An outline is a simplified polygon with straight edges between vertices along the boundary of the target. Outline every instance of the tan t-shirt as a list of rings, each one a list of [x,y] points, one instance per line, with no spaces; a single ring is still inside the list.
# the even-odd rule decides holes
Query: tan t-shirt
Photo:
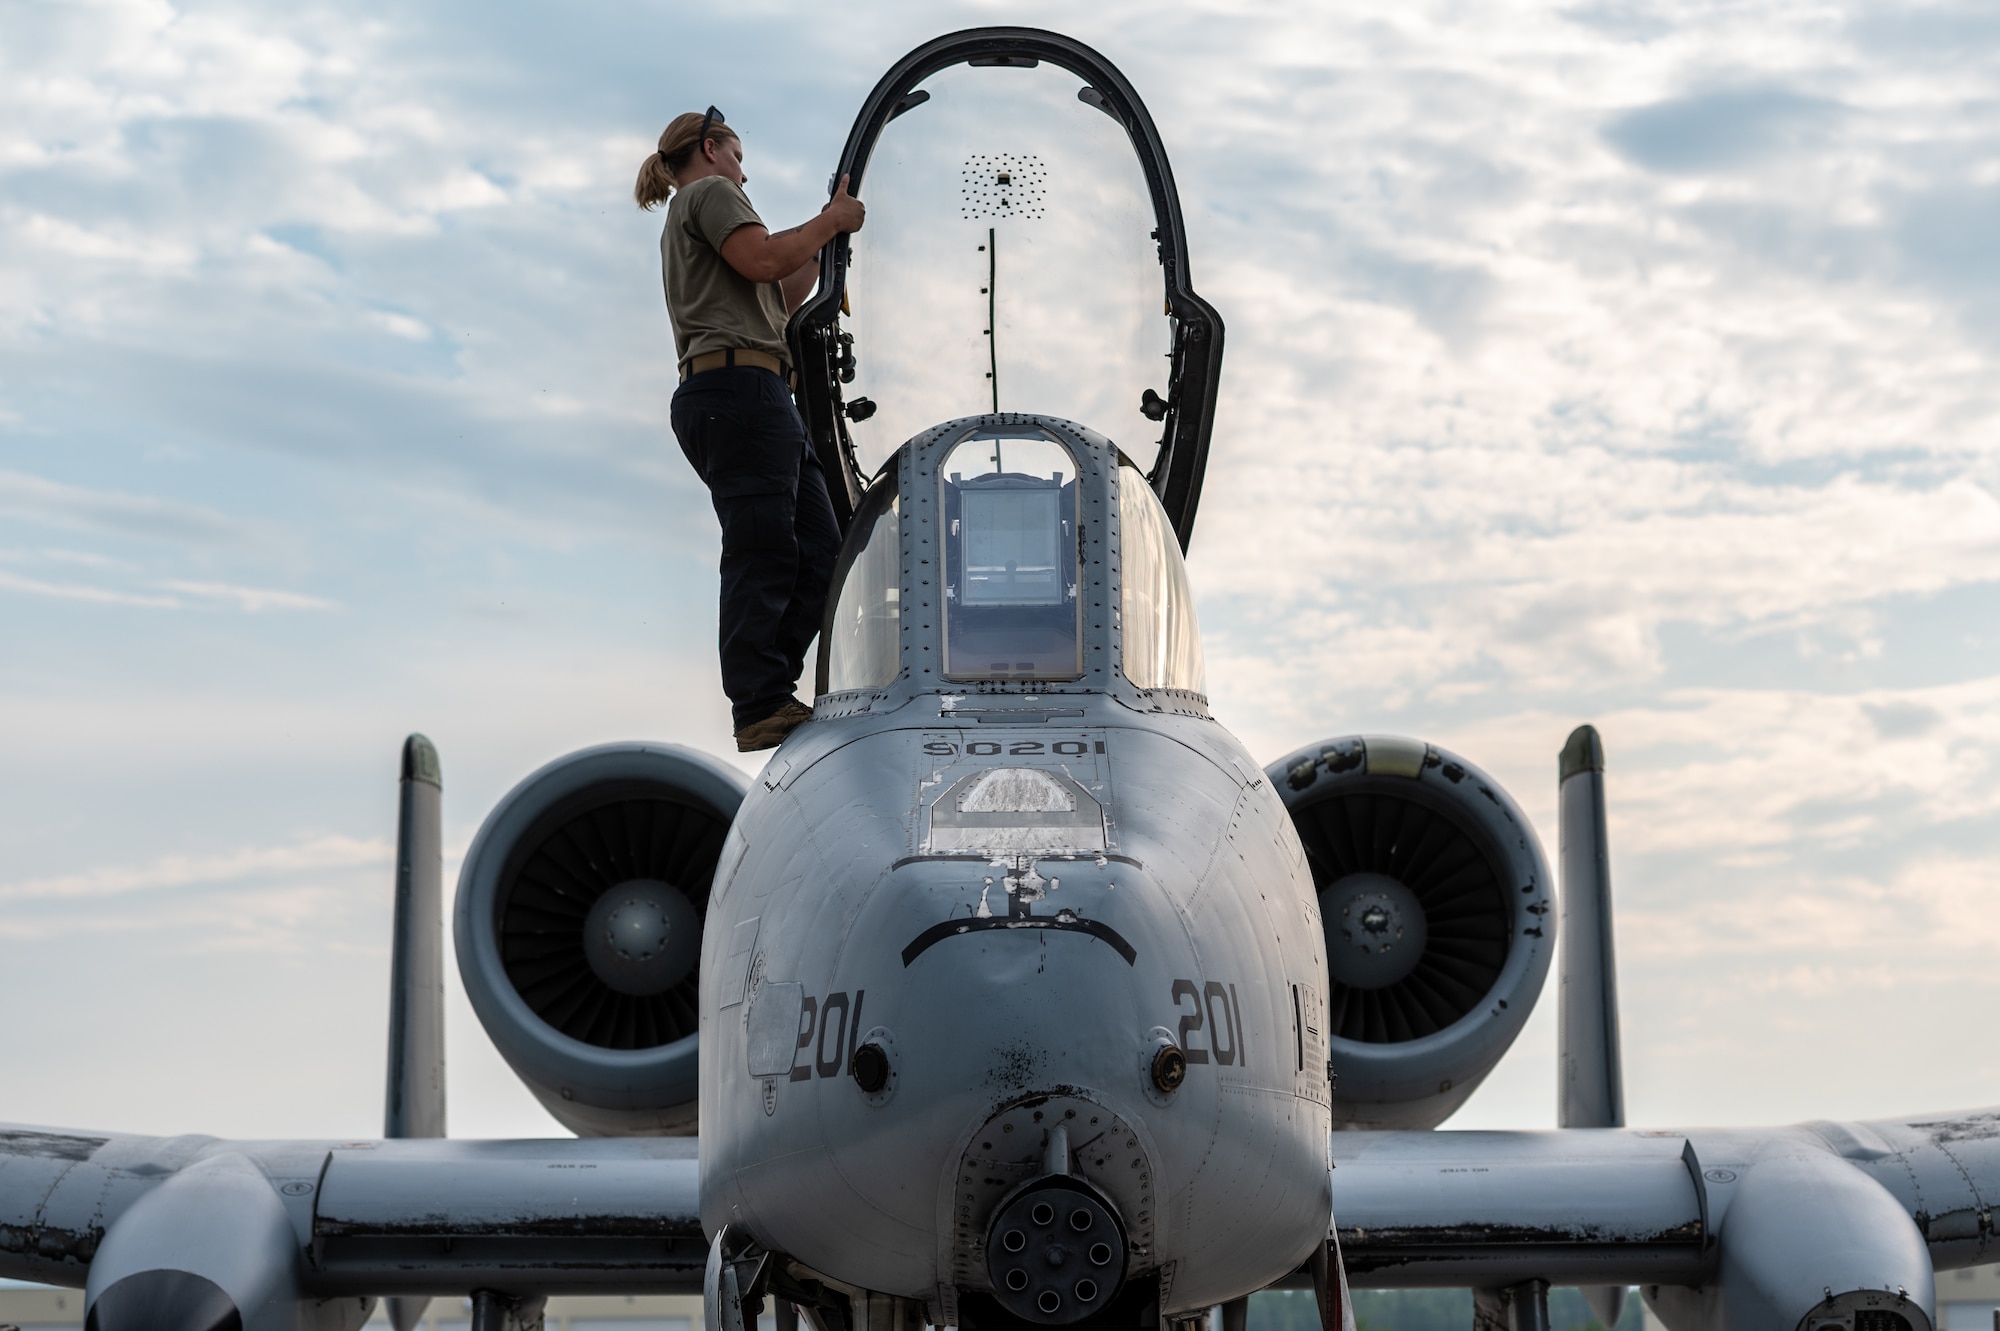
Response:
[[[763,223],[740,186],[723,176],[707,176],[674,193],[669,203],[661,243],[665,292],[680,364],[701,353],[729,348],[750,348],[790,361],[784,335],[787,315],[780,283],[753,283],[737,272],[720,255],[721,244],[738,226]]]

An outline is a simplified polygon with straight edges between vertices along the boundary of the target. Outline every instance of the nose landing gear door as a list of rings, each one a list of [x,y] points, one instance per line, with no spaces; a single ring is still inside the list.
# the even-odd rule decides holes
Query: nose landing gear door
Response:
[[[1097,52],[1058,33],[1009,27],[970,30],[939,38],[906,55],[877,83],[850,132],[837,171],[869,208],[865,227],[822,252],[819,290],[792,320],[788,335],[800,374],[799,397],[844,527],[869,480],[908,438],[939,422],[985,413],[1030,412],[1072,419],[1110,437],[1145,470],[1184,548],[1192,532],[1212,425],[1223,338],[1221,318],[1191,287],[1184,227],[1171,169],[1151,116],[1123,75]]]

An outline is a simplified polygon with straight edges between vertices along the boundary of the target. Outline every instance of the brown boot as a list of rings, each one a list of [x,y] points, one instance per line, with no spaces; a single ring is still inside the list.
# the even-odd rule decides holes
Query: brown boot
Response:
[[[772,715],[746,725],[735,733],[738,752],[752,752],[776,747],[798,726],[812,717],[812,708],[794,699],[788,699]]]

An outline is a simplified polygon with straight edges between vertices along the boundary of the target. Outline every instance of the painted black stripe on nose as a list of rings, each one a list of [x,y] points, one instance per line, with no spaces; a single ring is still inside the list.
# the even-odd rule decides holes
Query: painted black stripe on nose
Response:
[[[1129,967],[1136,964],[1136,949],[1113,928],[1099,921],[1074,917],[1020,917],[967,918],[947,921],[924,930],[901,953],[906,968],[921,954],[939,942],[961,935],[992,930],[1041,930],[1083,933],[1104,942],[1120,955]]]
[[[1117,863],[1144,870],[1144,863],[1130,856],[1103,852],[1084,852],[1080,853],[1055,853],[1037,854],[1033,857],[1036,864],[1053,862]],[[892,871],[917,863],[940,862],[959,862],[990,863],[994,857],[988,853],[925,853],[900,857],[889,866]]]

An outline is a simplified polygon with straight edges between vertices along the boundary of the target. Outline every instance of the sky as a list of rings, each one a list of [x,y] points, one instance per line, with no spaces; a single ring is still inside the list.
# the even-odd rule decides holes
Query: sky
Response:
[[[489,807],[555,755],[609,739],[667,738],[734,758],[714,660],[715,519],[666,428],[673,351],[658,284],[657,218],[632,207],[631,177],[672,114],[716,102],[745,136],[752,199],[779,226],[815,211],[851,116],[883,68],[949,28],[1005,21],[1059,27],[1109,55],[1147,98],[1178,172],[1196,282],[1229,329],[1213,452],[1191,558],[1215,712],[1261,760],[1351,732],[1418,735],[1483,767],[1513,791],[1554,851],[1555,757],[1571,726],[1595,722],[1606,742],[1629,1121],[1649,1127],[1859,1118],[2000,1102],[2000,626],[2000,16],[1989,4],[1835,3],[852,4],[314,4],[0,0],[0,1012],[0,1119],[160,1133],[364,1136],[380,1130],[397,749],[416,730],[442,751],[448,876]],[[454,984],[449,1033],[454,1133],[531,1136],[558,1131],[495,1056]],[[1554,1124],[1554,991],[1456,1127]]]

